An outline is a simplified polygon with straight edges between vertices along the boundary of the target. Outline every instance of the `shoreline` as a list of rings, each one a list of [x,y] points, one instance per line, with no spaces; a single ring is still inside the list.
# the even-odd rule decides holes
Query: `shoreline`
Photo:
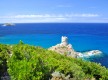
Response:
[[[61,39],[61,43],[56,45],[49,48],[47,49],[50,50],[51,50],[63,55],[70,56],[76,58],[88,58],[92,56],[94,56],[101,55],[103,52],[99,50],[92,50],[83,52],[79,52],[75,51],[73,47],[71,46],[73,45],[68,43],[68,38],[66,36],[62,36]]]

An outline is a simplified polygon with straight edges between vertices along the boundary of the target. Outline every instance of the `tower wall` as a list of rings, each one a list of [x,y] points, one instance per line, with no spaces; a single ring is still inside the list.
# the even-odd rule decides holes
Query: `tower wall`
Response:
[[[68,46],[68,38],[64,36],[62,36],[61,41],[62,45],[66,46],[67,44]]]

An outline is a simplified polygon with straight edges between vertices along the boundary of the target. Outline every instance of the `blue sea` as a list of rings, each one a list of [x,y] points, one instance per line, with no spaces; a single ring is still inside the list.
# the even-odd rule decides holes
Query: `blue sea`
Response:
[[[75,50],[76,51],[80,51],[80,52],[92,50],[100,50],[104,53],[103,54],[101,57],[97,57],[91,58],[89,60],[94,62],[101,63],[101,65],[107,67],[108,69],[108,24],[106,23],[24,23],[26,24],[22,23],[24,24],[17,24],[14,26],[0,26],[0,43],[5,44],[16,44],[21,40],[25,43],[32,45],[38,46],[42,46],[44,48],[48,48],[57,44],[61,42],[61,36],[67,36],[68,38],[69,44],[70,42]]]

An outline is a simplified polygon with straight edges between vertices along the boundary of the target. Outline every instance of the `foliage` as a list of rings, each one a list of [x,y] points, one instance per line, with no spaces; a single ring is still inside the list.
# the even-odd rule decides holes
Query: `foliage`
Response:
[[[31,46],[23,43],[23,42],[18,43],[20,44],[10,46],[6,45],[0,45],[0,58],[3,58],[2,61],[8,60],[8,63],[4,65],[7,66],[8,64],[8,70],[10,77],[11,75],[11,80],[48,80],[52,77],[51,74],[56,71],[57,71],[65,75],[65,76],[70,75],[70,78],[74,78],[76,80],[82,80],[95,78],[97,80],[108,80],[108,70],[104,67],[103,67],[99,64],[91,62],[84,61],[81,59],[77,59],[69,57],[64,56],[52,51],[47,50],[40,47]],[[12,54],[11,57],[10,57],[7,55],[11,53]],[[2,63],[0,60],[0,67]],[[1,71],[1,67],[0,69]]]
[[[9,54],[10,52],[10,50],[9,50],[7,45],[0,44],[0,77],[4,75],[5,72],[7,72],[7,59],[9,56],[8,52]]]

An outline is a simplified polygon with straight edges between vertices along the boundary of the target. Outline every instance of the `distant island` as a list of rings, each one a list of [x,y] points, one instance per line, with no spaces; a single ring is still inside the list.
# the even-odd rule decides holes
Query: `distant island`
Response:
[[[51,50],[64,55],[69,56],[76,58],[78,58],[89,57],[98,55],[102,54],[102,51],[98,50],[94,50],[83,52],[78,52],[73,49],[72,44],[68,44],[68,38],[66,36],[62,36],[61,39],[61,43],[56,45],[49,48],[49,50]]]
[[[15,24],[13,23],[5,23],[1,26],[15,26]]]

